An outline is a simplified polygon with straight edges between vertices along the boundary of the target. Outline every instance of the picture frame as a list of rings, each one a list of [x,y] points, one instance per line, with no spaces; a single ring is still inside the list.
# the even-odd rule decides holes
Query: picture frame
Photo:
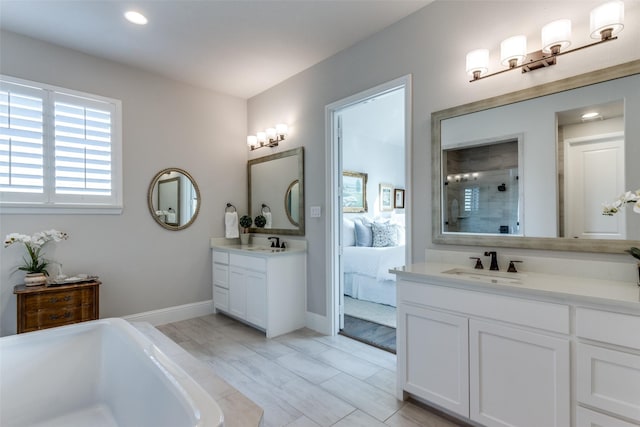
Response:
[[[395,190],[394,188],[394,208],[397,209],[404,209],[405,205],[405,190],[396,188]]]
[[[390,184],[380,183],[379,188],[380,210],[383,211],[392,211],[394,208],[394,201],[393,186]]]
[[[368,210],[366,190],[368,177],[367,173],[351,171],[343,171],[342,189],[342,198],[343,212],[348,213],[361,213],[369,211]]]

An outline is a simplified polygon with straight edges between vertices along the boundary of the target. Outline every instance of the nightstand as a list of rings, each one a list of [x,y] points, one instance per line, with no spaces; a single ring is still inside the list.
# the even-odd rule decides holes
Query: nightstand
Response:
[[[96,280],[86,282],[56,286],[41,286],[27,287],[23,285],[14,286],[14,292],[17,296],[17,333],[21,333],[98,319],[99,315],[99,286],[101,282]]]

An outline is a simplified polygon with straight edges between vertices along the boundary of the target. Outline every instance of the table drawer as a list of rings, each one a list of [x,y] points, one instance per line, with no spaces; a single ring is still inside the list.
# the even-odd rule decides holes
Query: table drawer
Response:
[[[91,304],[84,305],[71,307],[61,307],[57,309],[44,309],[36,311],[30,311],[25,313],[24,322],[25,320],[25,328],[24,332],[79,322],[96,319],[93,307]]]
[[[228,289],[229,285],[228,281],[229,271],[229,266],[215,263],[213,265],[213,285]]]
[[[259,271],[266,271],[267,267],[267,263],[266,259],[262,257],[258,257],[241,255],[234,253],[230,255],[229,263],[232,265],[245,268],[250,270]]]
[[[229,254],[228,252],[214,251],[212,253],[212,259],[214,263],[227,264],[229,263]]]
[[[45,309],[56,309],[62,307],[77,307],[86,304],[90,304],[94,301],[95,289],[91,288],[87,288],[85,289],[78,289],[53,292],[47,292],[25,296],[25,306],[26,311],[35,311]]]
[[[581,407],[577,407],[577,416],[576,427],[600,427],[604,426],[609,427],[634,427],[638,426],[610,416]]]

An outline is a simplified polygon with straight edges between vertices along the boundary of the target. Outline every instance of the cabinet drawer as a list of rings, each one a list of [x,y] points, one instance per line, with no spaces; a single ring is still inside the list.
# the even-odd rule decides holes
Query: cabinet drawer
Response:
[[[25,331],[29,331],[41,329],[95,319],[93,307],[89,304],[85,305],[70,307],[63,307],[47,309],[43,309],[36,311],[30,311],[26,313],[24,318],[25,322]]]
[[[228,265],[223,265],[215,263],[213,265],[213,285],[228,289],[229,283],[229,269]]]
[[[231,265],[242,267],[250,270],[259,271],[266,271],[266,259],[261,257],[257,257],[241,255],[233,253],[230,254],[229,263]]]
[[[577,398],[579,402],[640,422],[640,356],[637,355],[579,343],[577,347]]]
[[[636,427],[636,424],[632,424],[625,421],[614,418],[610,416],[587,409],[579,406],[577,409],[576,427]]]
[[[25,308],[27,312],[42,310],[55,310],[64,307],[78,307],[85,304],[92,304],[94,297],[94,288],[87,288],[85,289],[79,289],[54,292],[38,293],[40,294],[29,295],[25,297]]]
[[[640,349],[640,316],[630,315],[578,307],[576,310],[576,335],[580,337],[628,347],[635,349]]]
[[[229,312],[229,293],[228,289],[223,288],[216,286],[214,288],[214,306],[218,309]]]
[[[214,263],[227,264],[229,263],[229,254],[228,252],[214,251],[212,253],[212,259]]]
[[[570,313],[568,305],[545,302],[456,288],[420,283],[404,280],[398,282],[398,304],[405,303],[414,304],[419,301],[426,306],[463,313],[466,315],[482,317],[565,334],[570,334]]]

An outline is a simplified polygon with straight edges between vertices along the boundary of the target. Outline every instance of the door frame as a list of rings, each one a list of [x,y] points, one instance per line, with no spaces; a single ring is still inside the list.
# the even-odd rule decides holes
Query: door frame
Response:
[[[412,127],[412,102],[411,75],[409,74],[339,100],[325,106],[325,135],[326,141],[325,159],[326,171],[325,175],[326,201],[328,220],[326,224],[326,234],[328,238],[326,244],[326,276],[328,280],[328,285],[326,289],[326,311],[331,335],[335,335],[339,332],[340,324],[339,300],[340,292],[340,258],[342,250],[342,214],[341,210],[342,160],[338,137],[338,124],[337,115],[341,109],[357,104],[386,92],[404,88],[405,150],[405,191],[408,196],[405,202],[405,225],[406,235],[405,258],[409,263],[411,259],[411,232],[412,226],[411,204],[412,194],[411,189]]]

